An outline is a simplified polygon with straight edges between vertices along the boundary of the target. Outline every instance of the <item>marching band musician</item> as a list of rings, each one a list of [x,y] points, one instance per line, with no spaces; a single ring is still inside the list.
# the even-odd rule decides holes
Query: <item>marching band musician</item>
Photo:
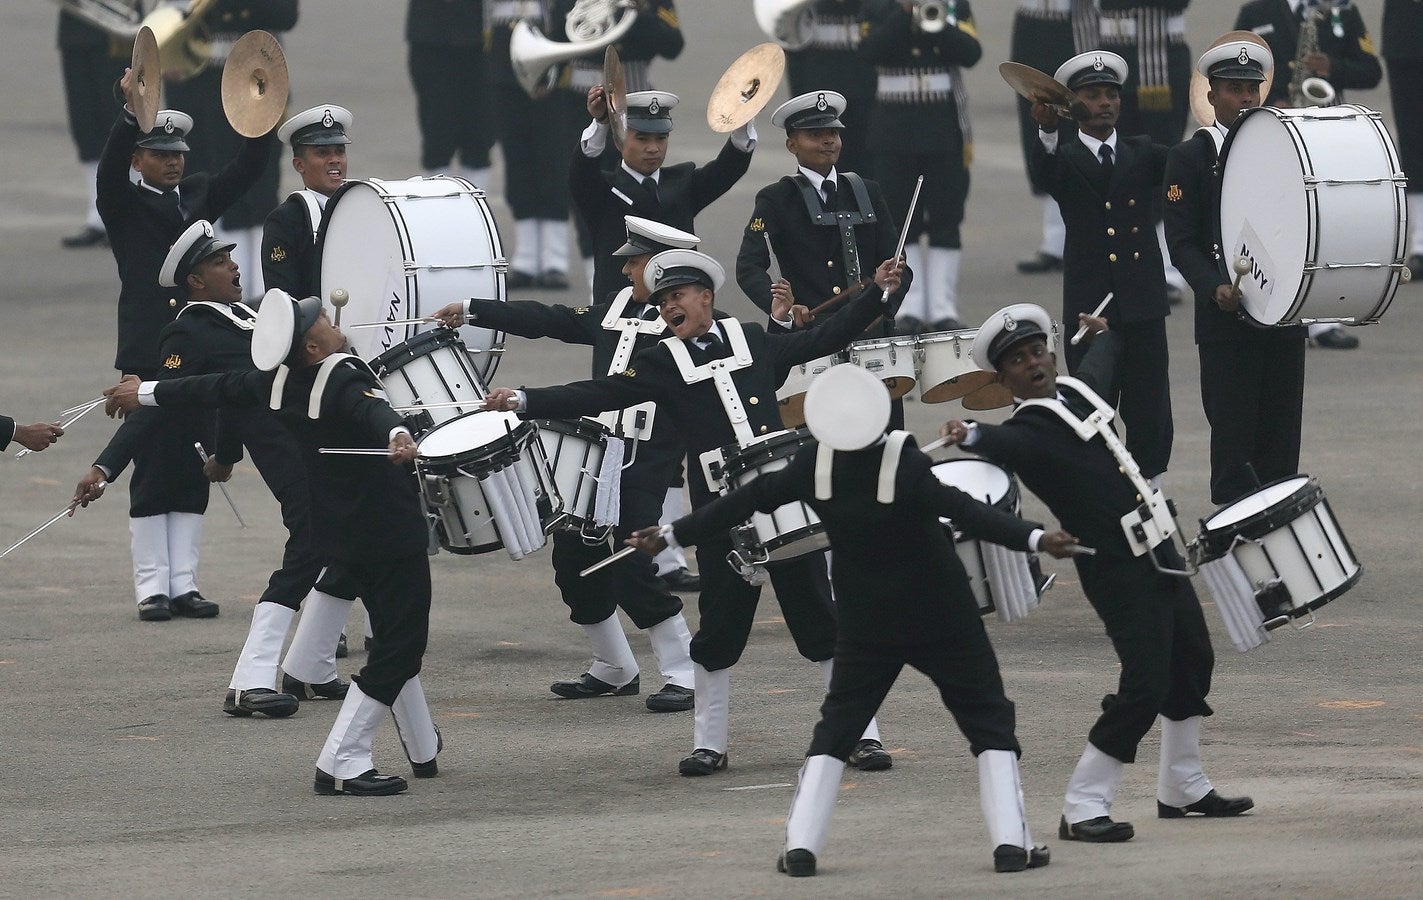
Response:
[[[610,555],[606,542],[589,546],[578,533],[563,528],[553,533],[555,579],[573,622],[581,626],[594,652],[594,661],[580,677],[553,683],[552,692],[567,699],[635,695],[640,690],[639,669],[615,612],[620,606],[638,628],[646,630],[666,684],[645,701],[653,712],[685,711],[694,708],[694,676],[688,646],[690,638],[680,599],[670,592],[648,557],[632,556],[581,579],[578,573]],[[626,216],[626,243],[616,252],[631,283],[607,302],[578,309],[532,301],[498,301],[475,299],[446,306],[434,316],[450,328],[469,322],[529,338],[552,337],[567,343],[592,345],[593,377],[621,374],[636,352],[659,342],[668,330],[648,301],[649,291],[641,275],[652,255],[675,248],[696,249],[698,236],[646,219]],[[654,415],[652,433],[639,443],[631,463],[622,471],[620,485],[620,520],[612,535],[620,542],[639,524],[660,518],[667,486],[680,476],[685,447],[670,423],[658,424]]]
[[[898,288],[899,261],[888,258],[876,270],[874,284],[858,293],[849,310],[819,328],[785,334],[769,334],[761,327],[731,318],[714,319],[714,299],[724,280],[724,269],[712,258],[695,250],[667,250],[651,258],[643,271],[644,284],[673,335],[639,353],[621,374],[555,387],[514,391],[503,387],[489,391],[485,408],[512,409],[532,417],[573,417],[656,401],[659,417],[669,420],[693,456],[782,429],[774,393],[793,365],[842,349],[881,312],[880,292]],[[695,669],[694,751],[678,765],[683,776],[706,776],[726,767],[730,671],[745,648],[761,588],[746,581],[726,559],[733,547],[729,533],[702,541],[696,553],[702,580],[699,630],[690,643]],[[834,613],[828,590],[820,591],[826,565],[820,553],[768,566],[785,621],[802,656],[820,663],[828,678],[834,646]],[[888,769],[893,761],[880,743],[873,720],[847,762],[862,769]],[[715,490],[699,469],[689,478],[694,507],[710,502]]]
[[[1274,59],[1287,62],[1273,82],[1263,104],[1283,108],[1292,106],[1291,86],[1301,62],[1309,70],[1304,74],[1325,79],[1335,92],[1334,102],[1343,103],[1345,89],[1371,89],[1382,80],[1382,67],[1358,9],[1345,0],[1331,5],[1310,0],[1252,0],[1241,5],[1234,29],[1252,31],[1266,41]],[[1313,323],[1307,327],[1309,340],[1319,347],[1331,349],[1356,349],[1360,339],[1336,323]],[[1299,60],[1299,41],[1306,17],[1316,16],[1317,49]]]
[[[891,210],[908,209],[918,174],[925,176],[921,200],[911,220],[905,251],[907,266],[916,275],[899,310],[898,331],[903,334],[961,329],[957,299],[961,250],[961,227],[969,186],[972,138],[962,69],[974,66],[982,55],[968,0],[866,0],[862,12],[861,56],[875,65],[878,77],[876,99],[871,118],[871,153]],[[938,10],[944,21],[931,25],[928,10]],[[928,242],[927,255],[918,244],[925,234]]]
[[[1423,284],[1423,47],[1416,37],[1423,34],[1423,4],[1415,0],[1384,0],[1381,34],[1382,55],[1386,63],[1389,91],[1393,114],[1393,126],[1402,169],[1409,182],[1406,195],[1411,233],[1409,267],[1413,279]]]
[[[622,151],[622,163],[610,171],[601,170],[599,160],[609,142],[608,105],[604,87],[598,84],[587,91],[587,112],[593,119],[580,136],[581,153],[574,155],[569,176],[575,207],[591,231],[594,245],[593,297],[606,297],[626,286],[622,259],[613,254],[623,244],[624,215],[637,215],[685,231],[694,231],[694,217],[726,192],[747,172],[757,141],[754,120],[732,132],[716,159],[702,167],[690,162],[665,165],[672,127],[672,111],[679,101],[676,95],[661,91],[640,92],[627,95],[627,130]]]
[[[860,16],[862,0],[809,0],[813,24],[807,45],[786,51],[786,80],[792,97],[819,90],[831,90],[846,98],[845,108],[840,115],[842,144],[840,160],[847,169],[870,178],[875,176],[868,144],[869,125],[875,98],[877,77],[874,67],[859,56],[858,49],[861,37]]]
[[[324,566],[312,542],[311,499],[298,444],[268,410],[224,410],[218,414],[212,455],[202,468],[212,482],[227,482],[246,445],[259,472],[279,504],[288,534],[282,562],[256,605],[249,632],[224,700],[223,712],[236,717],[287,717],[297,710],[300,698],[343,699],[348,685],[336,675],[334,655],[337,637],[350,607],[347,601],[332,611],[312,611],[330,601],[313,593],[305,604],[307,610],[282,667],[286,670],[281,691],[276,690],[278,659],[292,621]],[[163,368],[163,379],[252,369],[251,343],[255,312],[242,301],[239,266],[209,223],[200,220],[188,228],[174,245],[164,262],[163,279],[182,285],[189,299],[176,320],[163,330],[161,349],[173,365]],[[177,431],[179,446],[186,440],[184,421],[192,417],[146,409],[127,418],[96,463],[76,487],[74,501],[84,506],[103,495],[105,482],[111,482],[129,461],[136,446]],[[292,678],[292,671],[313,683]]]
[[[427,642],[431,590],[424,511],[406,467],[417,455],[416,443],[386,399],[378,380],[364,363],[343,351],[349,342],[330,322],[315,296],[296,301],[278,290],[266,295],[252,330],[251,355],[255,369],[151,382],[129,376],[106,392],[108,413],[129,413],[141,406],[188,408],[271,408],[299,442],[310,489],[316,552],[340,564],[358,586],[371,620],[373,637],[367,661],[353,681],[317,761],[314,785],[316,794],[389,795],[407,790],[406,778],[379,773],[372,760],[372,738],[381,721],[391,714],[415,777],[436,777],[442,738],[431,717],[418,676]],[[321,448],[362,448],[387,447],[386,461],[370,455],[322,454]]]
[[[319,277],[314,250],[327,202],[346,180],[352,114],[343,107],[327,104],[306,110],[286,120],[278,130],[279,142],[290,143],[292,152],[291,166],[302,178],[303,188],[292,193],[268,215],[263,229],[261,259],[264,282],[268,289],[276,288],[298,298],[319,294]]]
[[[988,825],[997,872],[1019,871],[1049,864],[1048,849],[1032,843],[1022,806],[1014,707],[1005,694],[997,662],[963,568],[939,517],[949,517],[958,529],[1010,547],[1043,549],[1065,558],[1074,539],[1063,531],[1046,535],[1040,527],[993,508],[939,482],[931,470],[932,462],[904,431],[884,432],[890,417],[889,395],[880,380],[856,366],[835,366],[816,377],[806,401],[806,422],[816,439],[801,448],[785,468],[765,474],[669,525],[640,530],[626,543],[654,553],[666,542],[693,543],[721,534],[756,511],[769,512],[795,500],[810,504],[826,528],[833,552],[832,577],[836,587],[838,628],[833,674],[786,822],[786,841],[777,868],[793,876],[814,875],[837,796],[845,758],[907,663],[923,672],[934,682],[977,758],[982,807]]]
[[[483,0],[408,0],[404,35],[408,45],[407,68],[416,97],[416,113],[421,136],[420,167],[427,176],[443,173],[462,176],[481,188],[489,187],[490,153],[495,137],[490,98],[489,58],[485,50]],[[269,281],[266,286],[287,288]]]
[[[1002,426],[950,420],[941,431],[950,442],[1012,469],[1072,535],[1096,553],[1074,557],[1084,593],[1104,624],[1122,666],[1116,693],[1104,696],[1102,710],[1068,785],[1059,832],[1060,839],[1106,843],[1130,840],[1134,835],[1132,824],[1109,818],[1125,764],[1135,762],[1138,744],[1159,714],[1163,730],[1156,806],[1160,818],[1179,818],[1195,812],[1208,817],[1236,816],[1254,807],[1251,799],[1219,796],[1201,769],[1199,739],[1202,720],[1213,712],[1206,701],[1214,658],[1201,607],[1188,578],[1159,572],[1152,555],[1164,566],[1180,570],[1184,563],[1169,539],[1135,556],[1122,522],[1143,504],[1144,473],[1112,433],[1109,419],[1100,420],[1096,432],[1082,437],[1076,429],[1107,408],[1100,395],[1119,375],[1127,345],[1103,320],[1081,313],[1079,320],[1097,334],[1074,379],[1060,378],[1046,340],[1053,324],[1045,310],[1030,304],[1019,304],[994,312],[978,331],[972,352],[979,368],[994,372],[1022,406]]]
[[[1305,330],[1299,326],[1256,328],[1243,321],[1238,313],[1241,295],[1233,285],[1219,236],[1220,185],[1217,158],[1227,135],[1244,110],[1260,105],[1261,84],[1274,65],[1268,51],[1249,41],[1228,42],[1203,54],[1196,67],[1209,81],[1208,99],[1215,112],[1215,122],[1168,152],[1165,174],[1165,224],[1172,257],[1195,291],[1195,332],[1199,358],[1202,403],[1211,429],[1210,498],[1217,506],[1229,503],[1265,484],[1298,472],[1305,362]]]
[[[40,452],[54,443],[65,433],[59,423],[36,423],[28,425],[17,425],[14,419],[0,414],[0,450],[6,450],[10,443],[14,442],[33,452]]]
[[[1055,110],[1038,102],[1032,112],[1040,127],[1039,141],[1033,148],[1032,166],[1036,179],[1057,201],[1067,226],[1063,286],[1063,320],[1069,322],[1092,310],[1111,292],[1116,335],[1124,344],[1119,381],[1102,387],[1109,402],[1120,407],[1129,447],[1149,479],[1161,476],[1168,467],[1173,439],[1165,316],[1169,314],[1160,251],[1152,223],[1152,202],[1161,189],[1166,150],[1146,136],[1125,137],[1115,129],[1120,111],[1120,90],[1128,65],[1119,55],[1105,51],[1090,51],[1071,58],[1054,75],[1074,93],[1086,116],[1073,127],[1063,124]],[[1082,363],[1086,347],[1067,346],[1068,370],[1075,371]]]

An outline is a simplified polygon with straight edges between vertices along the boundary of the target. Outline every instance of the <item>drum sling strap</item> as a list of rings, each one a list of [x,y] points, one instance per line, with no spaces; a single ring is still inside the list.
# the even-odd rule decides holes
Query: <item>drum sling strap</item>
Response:
[[[1098,436],[1102,437],[1108,449],[1117,460],[1121,471],[1133,485],[1142,501],[1139,506],[1121,517],[1122,528],[1134,556],[1149,555],[1154,566],[1162,573],[1183,576],[1193,575],[1196,569],[1181,570],[1164,567],[1152,551],[1155,547],[1171,539],[1179,530],[1175,520],[1174,506],[1160,490],[1155,490],[1141,474],[1137,463],[1111,427],[1114,411],[1098,394],[1082,381],[1068,376],[1058,376],[1058,384],[1075,390],[1094,407],[1093,412],[1085,419],[1078,419],[1060,399],[1030,399],[1021,402],[1015,412],[1031,407],[1040,407],[1056,415],[1085,443]]]
[[[239,330],[248,331],[253,330],[257,313],[243,302],[228,304],[211,301],[193,301],[189,300],[178,312],[179,317],[200,307],[210,309],[236,326]],[[244,313],[245,317],[238,315],[236,311]]]
[[[863,279],[854,228],[858,225],[876,223],[877,217],[862,178],[853,172],[842,172],[837,174],[841,183],[850,186],[856,208],[852,210],[825,210],[820,194],[803,174],[788,176],[799,188],[808,215],[813,224],[836,228],[840,239],[846,282],[846,286],[855,284]]]
[[[684,342],[676,337],[665,338],[661,343],[668,348],[685,383],[690,385],[711,379],[723,408],[739,443],[744,445],[755,438],[744,407],[731,373],[750,366],[753,360],[739,321],[734,318],[718,319],[727,336],[732,355],[700,365],[694,365]]]
[[[893,504],[895,497],[895,485],[899,462],[903,447],[910,434],[905,431],[892,431],[884,438],[882,455],[878,477],[876,499],[881,504]],[[814,477],[816,500],[827,501],[832,498],[832,486],[833,450],[825,444],[818,444]]]
[[[666,324],[660,317],[645,319],[630,314],[629,306],[632,302],[632,287],[625,287],[615,297],[601,323],[604,330],[620,334],[606,375],[615,375],[624,372],[635,351],[637,338],[642,334],[659,335],[666,331]],[[652,433],[656,409],[655,402],[649,401],[626,409],[607,411],[596,418],[617,435],[634,442],[633,453],[629,463],[636,458],[636,442],[649,439]]]
[[[359,358],[349,353],[334,353],[321,362],[309,395],[307,412],[308,418],[314,420],[319,419],[324,392],[333,370],[344,361],[351,360],[371,377],[373,388],[379,389],[380,381]],[[280,411],[285,387],[290,371],[288,366],[282,365],[277,368],[269,400],[269,409]],[[384,400],[384,390],[379,390],[378,396]]]
[[[298,197],[306,207],[308,223],[314,244],[317,240],[322,218],[322,208],[315,192],[308,189],[304,189],[293,192],[289,197]]]

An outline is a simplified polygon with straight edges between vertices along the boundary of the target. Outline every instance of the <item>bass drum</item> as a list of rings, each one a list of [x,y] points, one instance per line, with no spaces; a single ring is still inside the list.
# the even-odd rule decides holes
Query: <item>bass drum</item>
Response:
[[[382,328],[350,328],[354,325],[416,318],[431,314],[449,303],[474,298],[505,300],[507,264],[494,218],[483,191],[464,179],[442,175],[395,181],[373,179],[346,182],[329,200],[316,250],[321,299],[334,321],[331,292],[343,288],[350,297],[341,314],[341,324],[354,353],[368,362],[419,333],[441,327],[433,324],[393,325]],[[504,333],[466,325],[459,332],[482,383],[489,384],[503,348]]]

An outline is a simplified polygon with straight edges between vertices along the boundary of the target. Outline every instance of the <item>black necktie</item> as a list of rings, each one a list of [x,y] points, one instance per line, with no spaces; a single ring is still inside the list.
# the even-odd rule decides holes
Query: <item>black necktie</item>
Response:
[[[710,331],[702,336],[703,349],[709,358],[715,359],[720,358],[723,354],[724,345],[718,334],[714,331]]]
[[[658,193],[658,187],[657,182],[652,176],[646,176],[641,182],[654,203],[660,205],[660,199]]]
[[[1098,153],[1104,174],[1110,179],[1114,167],[1113,158],[1113,154],[1111,146],[1104,143],[1101,146]]]
[[[838,199],[837,186],[835,181],[825,180],[822,186],[825,198],[824,203],[824,209],[829,210],[834,210],[838,209]]]

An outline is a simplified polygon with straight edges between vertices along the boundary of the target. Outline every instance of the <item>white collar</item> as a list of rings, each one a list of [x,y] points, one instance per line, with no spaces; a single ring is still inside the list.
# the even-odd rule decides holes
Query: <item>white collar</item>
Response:
[[[639,184],[643,182],[645,178],[650,177],[654,180],[654,182],[660,185],[660,167],[649,175],[644,175],[634,170],[625,161],[620,164],[622,168],[633,180]]]
[[[721,327],[718,321],[715,318],[712,323],[712,327],[704,334],[691,339],[693,344],[700,349],[705,349],[710,335],[716,334],[724,346],[728,344],[726,332]]]
[[[838,186],[839,177],[837,169],[833,166],[828,176],[822,176],[814,171],[803,166],[798,166],[798,172],[808,180],[812,187],[823,195],[823,184],[827,181],[834,183]]]
[[[148,183],[141,176],[137,183],[140,187],[157,194],[162,195],[169,192],[153,186]],[[179,193],[179,189],[176,185],[171,191],[181,199],[181,195]]]
[[[1117,132],[1115,128],[1105,141],[1099,140],[1081,131],[1078,132],[1078,137],[1091,153],[1095,157],[1100,157],[1100,147],[1104,144],[1112,148],[1114,160],[1116,155],[1117,147]]]

